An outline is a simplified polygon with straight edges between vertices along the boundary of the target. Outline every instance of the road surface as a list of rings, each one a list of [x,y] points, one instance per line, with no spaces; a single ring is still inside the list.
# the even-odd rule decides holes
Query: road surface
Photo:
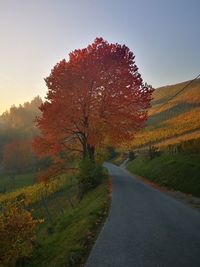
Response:
[[[152,188],[128,173],[124,170],[106,162],[105,166],[107,167],[112,178],[113,188],[111,209],[107,220],[91,252],[85,267],[144,267],[148,266],[157,267],[200,267],[200,213],[154,188]]]

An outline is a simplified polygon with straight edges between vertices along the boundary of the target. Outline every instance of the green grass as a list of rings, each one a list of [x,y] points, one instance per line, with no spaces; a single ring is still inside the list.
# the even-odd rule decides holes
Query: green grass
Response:
[[[66,195],[66,191],[62,191],[53,195],[48,201],[48,206],[49,212],[53,215],[52,222],[48,220],[48,216],[45,215],[45,211],[41,209],[43,205],[35,206],[35,215],[38,217],[45,217],[45,223],[38,226],[37,233],[37,245],[34,251],[32,259],[25,266],[55,267],[64,266],[71,267],[80,266],[84,262],[100,228],[101,222],[106,216],[109,204],[108,183],[107,179],[95,189],[86,194],[80,203],[72,197],[75,207],[74,209],[69,206]],[[60,211],[62,206],[62,212]]]
[[[14,191],[19,188],[29,186],[34,184],[35,180],[35,174],[33,173],[26,173],[28,174],[12,175],[0,175],[0,192],[4,193],[5,191],[6,193],[9,192]]]
[[[151,160],[146,157],[139,156],[138,158],[127,164],[127,169],[133,173],[137,174],[146,178],[162,186],[165,186],[171,189],[177,190],[189,194],[200,197],[200,155],[190,154],[180,154],[172,155],[164,153],[159,157],[157,157]]]

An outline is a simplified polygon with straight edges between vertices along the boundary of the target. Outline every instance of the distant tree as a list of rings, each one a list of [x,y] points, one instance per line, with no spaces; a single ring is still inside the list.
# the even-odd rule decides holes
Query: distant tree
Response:
[[[40,113],[39,107],[42,103],[41,97],[37,96],[31,102],[27,102],[22,105],[19,105],[17,108],[14,104],[10,109],[10,110],[3,113],[1,117],[1,121],[3,122],[4,128],[7,128],[11,130],[14,129],[16,130],[29,131],[36,129],[35,125],[35,120],[36,116],[40,116],[41,112]]]
[[[33,152],[32,147],[32,143],[30,140],[28,141],[13,140],[11,143],[7,144],[4,146],[3,155],[3,165],[4,171],[10,174],[14,175],[16,174],[25,172],[33,168],[34,155]]]
[[[101,38],[97,38],[94,42],[86,48],[73,51],[69,55],[69,61],[63,60],[57,64],[52,70],[50,76],[45,79],[48,89],[47,100],[42,104],[40,108],[42,115],[37,121],[42,135],[35,140],[35,149],[41,155],[50,155],[62,158],[70,152],[80,152],[84,159],[87,155],[93,161],[95,149],[105,143],[113,145],[118,145],[133,139],[135,132],[142,128],[147,118],[147,109],[150,105],[151,96],[153,91],[152,87],[144,84],[134,60],[135,56],[127,46],[118,44],[110,44]]]
[[[17,107],[13,105],[9,110],[9,111],[4,112],[0,117],[0,162],[2,159],[2,153],[4,145],[10,143],[14,140],[29,140],[39,133],[39,132],[35,124],[35,119],[41,115],[41,110],[40,112],[39,107],[42,103],[42,99],[38,96],[37,95],[31,102],[27,102],[22,105],[20,105]]]

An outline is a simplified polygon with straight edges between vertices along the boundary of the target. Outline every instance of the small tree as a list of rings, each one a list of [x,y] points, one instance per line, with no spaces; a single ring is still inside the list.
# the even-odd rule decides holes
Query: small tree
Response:
[[[100,184],[105,175],[103,168],[101,165],[96,164],[87,157],[80,161],[79,167],[79,171],[77,177],[78,183],[78,187],[79,193],[78,191],[79,197],[78,195],[80,201],[81,200],[84,194],[89,190],[93,188],[94,188]]]

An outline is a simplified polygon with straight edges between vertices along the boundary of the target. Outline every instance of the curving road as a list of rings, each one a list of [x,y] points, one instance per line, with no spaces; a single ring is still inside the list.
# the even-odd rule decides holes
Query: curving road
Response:
[[[85,267],[152,267],[200,267],[200,213],[192,208],[149,186],[138,180],[124,170],[111,164],[107,163],[105,165],[112,177],[113,187],[111,210],[107,220],[92,250]]]

